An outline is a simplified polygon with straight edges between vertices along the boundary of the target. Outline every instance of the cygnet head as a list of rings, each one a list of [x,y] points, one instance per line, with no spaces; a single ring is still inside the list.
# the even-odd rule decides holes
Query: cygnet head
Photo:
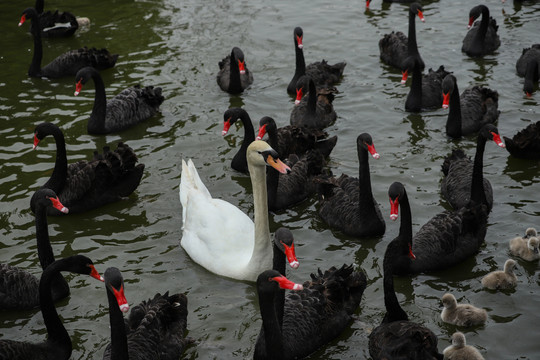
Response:
[[[512,259],[507,259],[504,265],[504,272],[509,274],[513,273],[513,271],[516,265],[516,262]]]
[[[457,305],[457,301],[454,295],[453,295],[449,293],[445,293],[441,299],[442,302],[444,307],[448,309],[451,309],[456,307]]]
[[[539,253],[540,241],[537,237],[532,237],[528,240],[527,245],[529,249],[529,250],[536,254],[538,254]]]
[[[461,332],[455,332],[452,336],[452,345],[458,348],[462,348],[465,347],[466,343],[465,335]]]
[[[525,234],[525,238],[535,237],[537,236],[537,232],[535,228],[529,227],[531,228],[527,228]]]

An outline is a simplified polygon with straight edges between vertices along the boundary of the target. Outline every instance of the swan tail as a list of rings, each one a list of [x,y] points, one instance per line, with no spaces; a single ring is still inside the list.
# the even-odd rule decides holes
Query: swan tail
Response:
[[[335,146],[337,142],[337,136],[333,136],[333,137],[323,140],[319,141],[316,142],[315,147],[315,148],[321,152],[324,157],[328,157]]]
[[[108,50],[104,48],[100,49],[83,47],[85,48],[79,49],[79,52],[83,52],[90,61],[90,65],[98,70],[102,70],[107,69],[112,67],[116,64],[119,54],[111,54]]]
[[[146,86],[142,91],[142,97],[145,102],[150,106],[156,109],[157,110],[164,100],[164,96],[162,96],[162,88],[160,87]]]

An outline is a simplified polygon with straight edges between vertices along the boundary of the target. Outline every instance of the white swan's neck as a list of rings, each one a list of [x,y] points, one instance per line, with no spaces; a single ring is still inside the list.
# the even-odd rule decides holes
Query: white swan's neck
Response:
[[[254,202],[254,246],[252,255],[247,267],[248,269],[255,268],[270,269],[272,266],[272,250],[269,227],[268,211],[265,166],[255,165],[248,163],[248,168],[250,173],[252,185]]]

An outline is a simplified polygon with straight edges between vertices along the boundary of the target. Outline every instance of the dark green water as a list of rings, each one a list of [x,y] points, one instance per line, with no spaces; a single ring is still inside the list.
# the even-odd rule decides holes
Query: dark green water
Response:
[[[28,205],[32,193],[50,177],[56,149],[51,137],[32,152],[33,128],[43,120],[57,123],[65,133],[69,162],[89,158],[94,150],[121,140],[132,146],[147,169],[138,190],[127,200],[87,213],[49,220],[53,248],[58,258],[82,252],[92,258],[101,273],[109,266],[121,268],[126,282],[126,296],[131,305],[165,290],[187,293],[189,301],[188,334],[198,342],[186,351],[185,358],[211,359],[250,358],[261,325],[254,285],[216,277],[191,261],[181,247],[181,209],[178,194],[182,158],[192,158],[212,196],[230,201],[252,215],[250,180],[230,169],[230,161],[242,139],[243,129],[234,127],[226,138],[221,137],[222,113],[231,106],[243,106],[257,123],[261,116],[272,116],[279,125],[287,125],[293,104],[285,90],[294,70],[293,27],[303,26],[306,61],[348,62],[334,105],[339,119],[327,131],[340,137],[329,162],[334,174],[357,174],[355,139],[359,133],[370,132],[381,158],[370,162],[373,191],[387,220],[389,213],[387,187],[396,180],[406,184],[413,212],[414,231],[448,205],[439,194],[442,158],[458,145],[472,156],[476,145],[474,137],[450,142],[444,132],[447,111],[441,109],[414,115],[403,111],[408,88],[399,84],[400,74],[379,63],[378,40],[387,32],[407,29],[407,5],[373,3],[366,14],[363,1],[299,1],[291,2],[235,1],[47,1],[45,8],[66,10],[91,19],[93,25],[69,39],[44,40],[44,64],[66,50],[86,45],[107,48],[121,56],[115,68],[102,72],[108,97],[135,83],[162,86],[165,98],[160,115],[133,129],[107,136],[86,135],[86,123],[92,107],[94,93],[91,85],[74,98],[74,79],[29,79],[26,74],[33,49],[28,26],[17,27],[21,12],[28,6],[4,1],[0,15],[1,46],[0,111],[0,225],[0,260],[40,273],[36,251],[33,218]],[[480,278],[489,271],[501,268],[508,256],[508,241],[531,225],[540,228],[539,163],[512,159],[507,152],[491,143],[486,147],[484,173],[494,187],[495,199],[485,243],[477,256],[444,272],[395,280],[399,299],[412,320],[425,324],[439,336],[439,350],[443,351],[456,327],[441,323],[439,299],[447,290],[459,299],[488,309],[489,318],[486,326],[464,331],[470,344],[475,344],[487,359],[539,359],[540,349],[537,332],[539,297],[538,263],[517,262],[518,288],[510,293],[492,293],[481,290]],[[498,52],[481,60],[471,60],[460,52],[471,2],[445,0],[424,2],[425,23],[416,22],[418,44],[427,68],[443,65],[456,76],[461,90],[476,83],[499,91],[500,134],[510,136],[539,118],[538,90],[530,100],[522,95],[523,80],[515,75],[515,63],[523,48],[537,42],[540,29],[540,4],[536,2],[490,1],[491,14],[497,19],[502,44]],[[368,359],[367,342],[369,331],[380,323],[384,314],[382,283],[382,257],[387,243],[397,235],[399,224],[387,221],[387,232],[382,238],[358,241],[328,229],[318,217],[316,198],[286,211],[270,215],[271,230],[287,225],[294,233],[301,267],[288,277],[302,283],[313,270],[353,262],[366,272],[369,282],[355,322],[337,339],[313,355],[313,359]],[[100,359],[110,336],[104,286],[89,278],[70,276],[72,296],[56,305],[73,340],[73,359]],[[222,92],[216,84],[217,63],[235,46],[241,47],[255,79],[253,86],[238,98]],[[46,336],[40,312],[0,313],[0,338],[39,342]]]

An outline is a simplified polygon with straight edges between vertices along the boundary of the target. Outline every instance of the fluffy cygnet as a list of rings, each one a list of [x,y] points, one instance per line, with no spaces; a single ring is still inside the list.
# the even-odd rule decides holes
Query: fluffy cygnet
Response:
[[[510,241],[510,252],[512,255],[517,256],[527,261],[534,261],[540,259],[540,253],[539,249],[540,245],[540,241],[536,236],[532,236],[527,239],[526,237],[523,238],[517,237],[511,240]]]
[[[442,298],[442,302],[444,307],[441,313],[441,319],[445,322],[460,326],[472,326],[484,324],[487,319],[487,311],[469,304],[457,304],[456,298],[451,293],[446,293]]]
[[[517,278],[513,271],[516,265],[516,261],[509,259],[505,262],[503,271],[494,271],[484,276],[481,280],[483,287],[494,290],[506,289],[510,289],[514,288],[517,284]]]
[[[452,336],[452,345],[445,348],[443,352],[444,360],[484,360],[484,358],[478,350],[474,346],[466,345],[466,341],[464,333],[459,332],[455,332]]]

